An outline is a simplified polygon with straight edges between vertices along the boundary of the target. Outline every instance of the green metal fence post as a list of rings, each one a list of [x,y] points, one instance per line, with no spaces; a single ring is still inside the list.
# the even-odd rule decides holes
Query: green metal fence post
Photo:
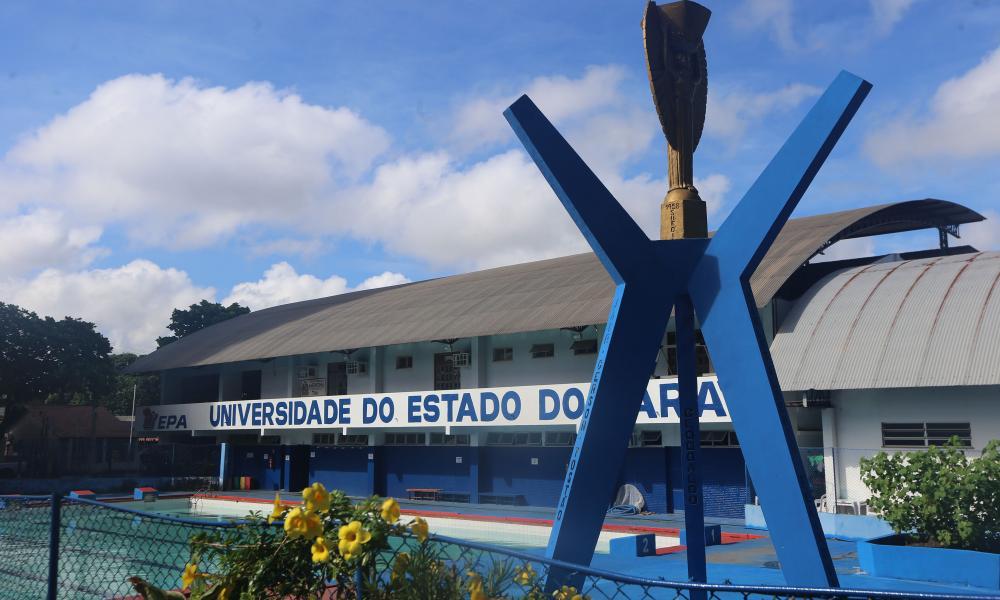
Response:
[[[51,511],[49,537],[48,591],[47,596],[47,600],[56,600],[58,592],[58,572],[61,516],[61,504],[62,498],[61,494],[55,493],[51,497]]]

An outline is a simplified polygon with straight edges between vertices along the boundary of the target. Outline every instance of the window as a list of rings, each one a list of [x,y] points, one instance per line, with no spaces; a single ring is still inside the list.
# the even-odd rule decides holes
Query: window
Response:
[[[425,433],[385,433],[385,445],[425,445]]]
[[[555,432],[545,432],[545,446],[574,446],[576,439],[576,432],[563,432],[559,431]]]
[[[501,446],[542,446],[542,432],[490,432],[487,436],[486,445]]]
[[[642,430],[633,432],[630,443],[630,447],[655,447],[662,446],[662,432],[654,430]]]
[[[545,344],[536,344],[531,346],[530,353],[533,358],[537,358],[554,357],[554,344],[550,343]]]
[[[509,347],[505,347],[503,348],[494,348],[493,351],[492,358],[493,362],[504,362],[513,360],[513,348]]]
[[[738,440],[734,431],[722,431],[711,430],[700,432],[701,442],[701,447],[739,447]]]
[[[396,356],[396,369],[409,369],[413,367],[413,358],[410,354],[405,356]]]
[[[707,350],[704,339],[700,330],[696,330],[695,335],[696,373],[700,376],[705,374],[714,372],[714,368]],[[678,373],[677,363],[676,340],[676,332],[672,331],[667,333],[666,358],[668,374],[675,375]]]
[[[313,434],[313,445],[335,445],[335,438],[336,434],[330,433],[324,433],[320,434]]]
[[[914,447],[937,446],[946,444],[952,436],[958,437],[960,445],[966,447],[971,447],[971,430],[970,423],[919,423],[882,423],[882,433],[883,447]]]
[[[368,446],[368,434],[352,434],[346,435],[342,434],[338,436],[337,445],[342,446]]]
[[[577,340],[572,343],[570,347],[574,355],[583,355],[596,354],[598,349],[598,344],[596,339],[589,339],[585,340]]]
[[[467,434],[463,434],[449,435],[441,433],[430,433],[430,445],[470,445],[470,436]]]

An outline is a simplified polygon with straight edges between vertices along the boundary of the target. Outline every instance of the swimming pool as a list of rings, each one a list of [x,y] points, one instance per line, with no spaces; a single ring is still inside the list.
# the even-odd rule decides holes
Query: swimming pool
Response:
[[[520,550],[540,550],[546,548],[551,528],[542,523],[527,523],[501,519],[469,518],[465,519],[458,515],[436,516],[421,513],[427,521],[432,533],[454,538],[497,545]],[[185,498],[181,499],[161,499],[154,502],[129,502],[117,504],[124,507],[178,517],[191,518],[213,522],[227,521],[244,518],[252,511],[266,513],[270,511],[270,505],[257,502],[241,502],[211,498]],[[626,531],[604,530],[600,535],[595,552],[603,554],[609,553],[610,540],[634,534]],[[678,537],[657,533],[655,547],[660,548],[679,545]],[[409,519],[405,513],[403,519]]]

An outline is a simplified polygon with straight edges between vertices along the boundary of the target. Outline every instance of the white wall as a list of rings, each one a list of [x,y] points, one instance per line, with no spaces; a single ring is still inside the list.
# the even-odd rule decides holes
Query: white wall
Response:
[[[834,408],[836,423],[837,448],[835,452],[838,499],[863,502],[871,494],[860,478],[859,460],[863,457],[871,456],[882,450],[881,427],[882,422],[967,422],[971,424],[972,450],[966,453],[976,457],[989,440],[1000,439],[1000,386],[917,388],[845,391],[833,391],[831,397]]]

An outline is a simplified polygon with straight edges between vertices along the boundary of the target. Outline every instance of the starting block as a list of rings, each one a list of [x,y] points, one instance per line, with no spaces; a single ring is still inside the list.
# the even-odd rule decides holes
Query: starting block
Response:
[[[80,499],[96,500],[96,495],[93,491],[89,490],[72,490],[69,494],[69,498]]]
[[[154,502],[158,497],[158,491],[156,488],[148,487],[136,487],[133,491],[133,500],[140,500],[148,502]]]
[[[610,553],[612,556],[625,557],[634,557],[651,556],[656,554],[656,541],[655,534],[644,534],[614,538],[610,540]]]
[[[707,525],[704,527],[705,545],[708,546],[721,545],[721,525]],[[681,530],[680,535],[680,545],[687,545],[687,530]]]

